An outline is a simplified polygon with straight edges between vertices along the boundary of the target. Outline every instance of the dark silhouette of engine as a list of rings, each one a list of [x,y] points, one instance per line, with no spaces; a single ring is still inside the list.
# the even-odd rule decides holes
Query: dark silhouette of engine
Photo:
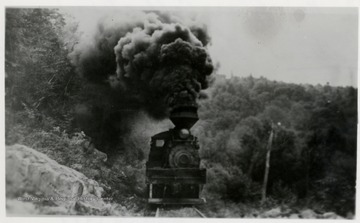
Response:
[[[181,102],[172,107],[170,114],[170,120],[174,123],[175,127],[165,132],[154,135],[151,139],[151,146],[148,160],[146,166],[146,181],[148,189],[148,203],[153,204],[198,204],[205,203],[205,199],[199,197],[202,187],[206,182],[206,169],[200,169],[199,146],[197,138],[191,134],[190,128],[198,121],[197,106],[195,103]]]

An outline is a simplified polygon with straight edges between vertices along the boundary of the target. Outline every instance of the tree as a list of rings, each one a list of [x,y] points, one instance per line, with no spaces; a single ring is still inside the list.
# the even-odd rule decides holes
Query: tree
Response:
[[[266,151],[267,149],[266,156],[266,160],[264,178],[262,190],[262,194],[261,203],[263,204],[266,200],[266,194],[268,181],[268,177],[270,168],[270,158],[272,145],[274,134],[274,125],[272,122],[271,127],[270,135],[269,137],[267,146]]]
[[[6,105],[7,111],[18,112],[18,111],[27,113],[28,115],[33,114],[37,118],[36,123],[42,123],[38,121],[44,120],[44,116],[51,117],[55,120],[62,120],[61,124],[66,118],[70,110],[69,103],[76,90],[79,86],[80,81],[76,79],[75,73],[67,57],[69,50],[66,46],[71,45],[70,41],[75,41],[77,24],[73,24],[71,29],[67,30],[63,28],[67,25],[64,16],[55,9],[38,8],[28,9],[16,9],[8,8],[6,12],[5,60],[5,66],[6,78],[5,82],[6,98]]]

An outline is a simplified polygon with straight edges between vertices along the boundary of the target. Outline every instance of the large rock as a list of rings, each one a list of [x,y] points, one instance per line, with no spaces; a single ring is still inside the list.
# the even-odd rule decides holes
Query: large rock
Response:
[[[15,198],[20,202],[28,203],[28,201],[35,202],[35,204],[44,203],[49,203],[53,206],[64,208],[71,214],[99,214],[106,213],[109,206],[101,198],[103,190],[96,181],[88,178],[80,172],[65,166],[59,164],[45,155],[31,148],[21,145],[6,146],[6,195],[10,202],[8,206],[12,215],[16,214],[16,208],[13,207],[14,202],[10,200]],[[27,209],[32,210],[33,206],[29,204],[23,204]],[[37,211],[30,211],[30,213],[39,214]],[[25,198],[24,194],[27,194]]]
[[[280,207],[277,207],[265,212],[266,213],[263,213],[262,217],[269,218],[275,218],[280,217],[281,213],[281,211]]]
[[[300,212],[300,214],[301,218],[308,219],[310,219],[317,218],[317,214],[312,210],[311,209],[307,209]]]
[[[299,217],[299,215],[294,213],[290,215],[289,218],[292,219],[298,219]]]
[[[322,217],[322,218],[329,219],[346,219],[343,217],[338,215],[334,212],[327,212],[323,214]]]
[[[336,219],[337,218],[337,214],[333,212],[327,212],[323,214],[323,218],[332,219]]]

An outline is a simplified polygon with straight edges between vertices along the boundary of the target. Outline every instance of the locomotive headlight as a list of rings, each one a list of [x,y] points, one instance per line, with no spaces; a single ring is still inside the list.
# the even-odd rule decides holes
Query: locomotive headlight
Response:
[[[190,133],[188,129],[181,129],[179,132],[179,136],[181,139],[185,139],[189,137],[188,136],[190,135]]]

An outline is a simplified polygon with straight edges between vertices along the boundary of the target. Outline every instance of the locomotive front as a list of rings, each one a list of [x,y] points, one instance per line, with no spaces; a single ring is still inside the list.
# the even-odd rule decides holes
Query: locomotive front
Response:
[[[198,121],[197,108],[196,103],[182,102],[172,108],[170,115],[170,120],[174,123],[175,127],[165,132],[154,135],[151,139],[151,146],[148,161],[146,164],[146,182],[148,189],[148,203],[153,204],[200,204],[205,203],[205,199],[200,197],[201,188],[206,182],[206,169],[200,168],[199,145],[197,138],[191,134],[190,128]]]

